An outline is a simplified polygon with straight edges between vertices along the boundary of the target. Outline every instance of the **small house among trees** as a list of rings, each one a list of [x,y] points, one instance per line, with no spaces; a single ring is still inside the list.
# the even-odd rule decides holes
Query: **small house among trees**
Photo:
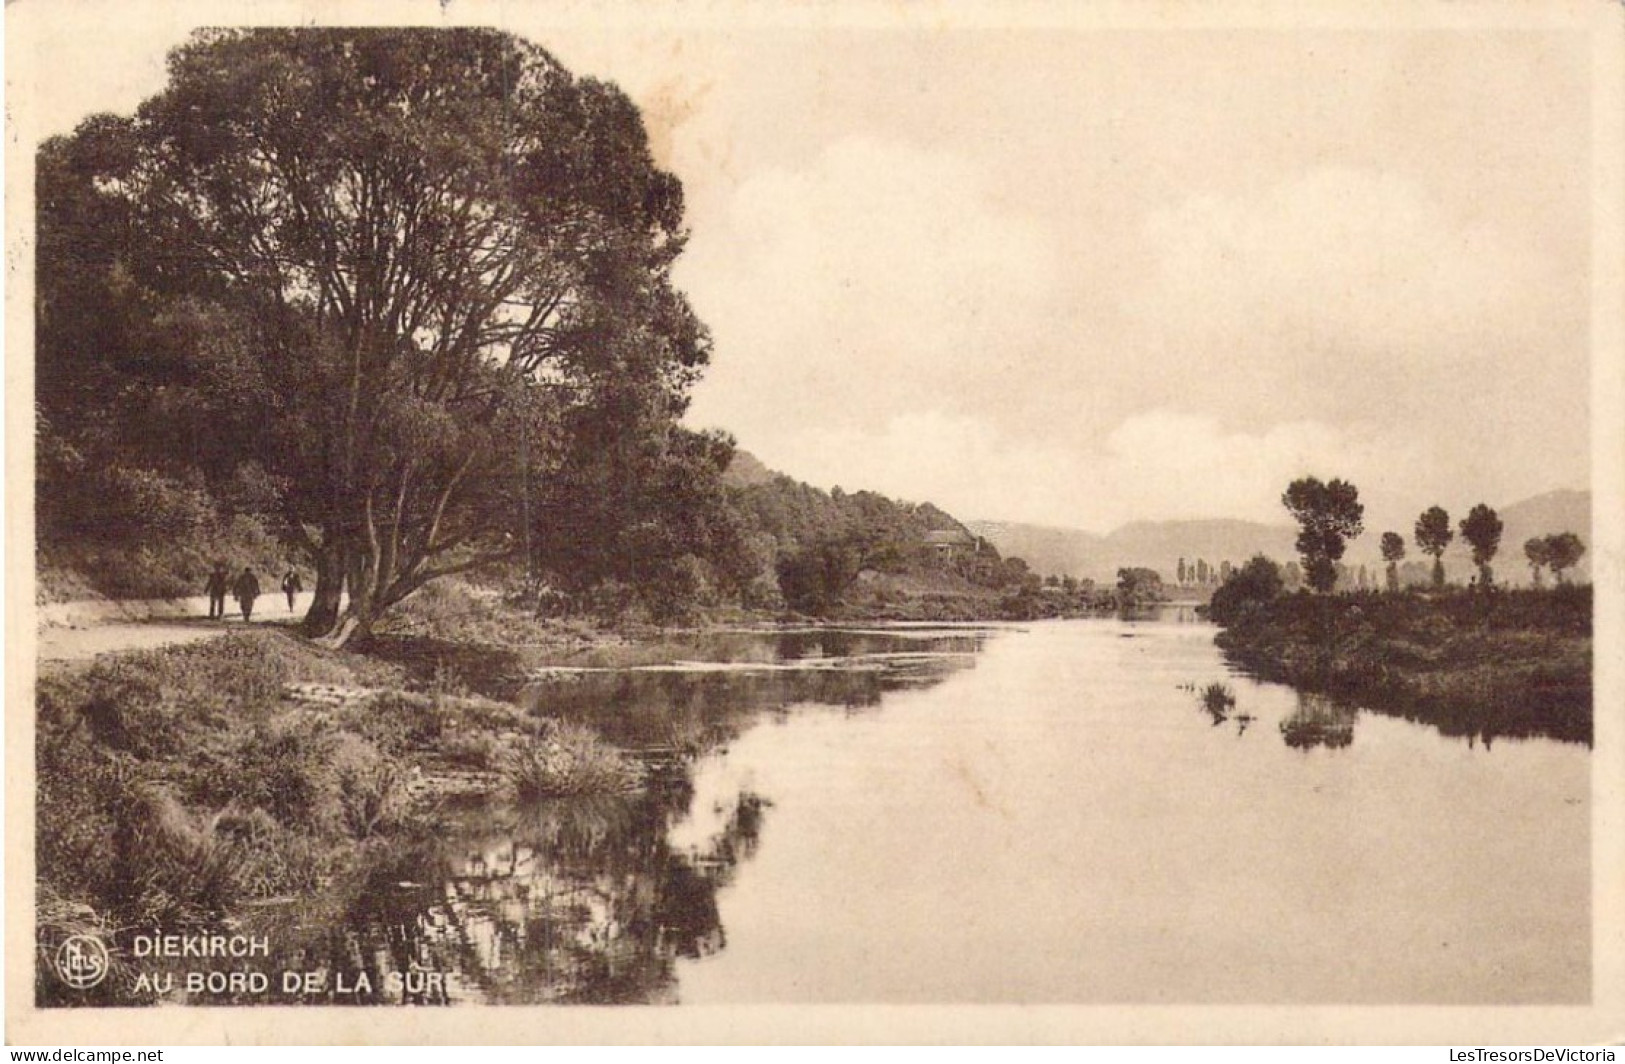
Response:
[[[947,561],[960,556],[967,556],[975,554],[978,548],[978,538],[963,529],[933,529],[925,533],[924,541],[939,560]]]

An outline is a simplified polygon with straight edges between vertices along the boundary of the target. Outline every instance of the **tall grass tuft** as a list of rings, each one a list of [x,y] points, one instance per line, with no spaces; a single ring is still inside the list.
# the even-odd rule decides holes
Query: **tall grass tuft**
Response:
[[[355,839],[365,839],[393,830],[406,822],[412,801],[407,786],[407,774],[398,763],[382,756],[371,744],[353,736],[345,736],[335,750],[334,762],[335,782],[341,819],[344,829]]]
[[[1229,686],[1218,682],[1207,684],[1200,694],[1200,698],[1204,708],[1211,714],[1217,717],[1221,717],[1227,714],[1236,704],[1235,695]]]
[[[513,746],[506,757],[506,774],[518,797],[526,801],[566,796],[627,794],[640,788],[644,775],[642,766],[602,740],[590,729],[576,723],[551,724],[541,735],[525,737]]]
[[[224,914],[242,893],[246,852],[231,840],[215,833],[213,821],[202,821],[188,812],[168,789],[159,785],[142,784],[132,787],[116,810],[115,852],[124,892],[139,922],[161,925],[192,926]]]

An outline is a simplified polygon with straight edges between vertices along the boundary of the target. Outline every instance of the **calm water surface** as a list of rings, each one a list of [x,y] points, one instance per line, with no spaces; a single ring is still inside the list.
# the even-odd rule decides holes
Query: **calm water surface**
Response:
[[[448,810],[440,837],[385,856],[326,914],[303,913],[297,963],[372,970],[376,1001],[623,1002],[1537,1003],[1589,1000],[1589,749],[1548,740],[1468,742],[1404,720],[1345,707],[1233,674],[1212,644],[1212,627],[1174,620],[1053,622],[989,629],[918,628],[724,635],[672,647],[633,666],[574,660],[521,695],[547,712],[586,720],[648,761],[655,784],[636,800]],[[415,967],[454,973],[447,987],[385,990],[386,974]],[[1235,710],[1215,717],[1201,709],[1195,689],[1217,680],[1235,690]]]
[[[685,1001],[1406,1002],[1579,1001],[1589,999],[1589,750],[1548,740],[1472,744],[1400,719],[1348,710],[1234,675],[1222,663],[1207,625],[1092,621],[1039,624],[993,637],[974,667],[933,688],[890,695],[878,712],[852,719],[810,708],[775,727],[758,728],[698,767],[695,808],[702,814],[726,794],[747,791],[772,801],[757,854],[718,899],[728,948],[678,968],[678,997]],[[1227,681],[1238,696],[1231,718],[1216,722],[1182,686]]]

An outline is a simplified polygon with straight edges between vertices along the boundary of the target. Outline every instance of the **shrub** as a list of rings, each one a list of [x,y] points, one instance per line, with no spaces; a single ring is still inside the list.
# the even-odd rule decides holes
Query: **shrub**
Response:
[[[1213,594],[1207,610],[1209,618],[1221,626],[1234,623],[1263,604],[1269,603],[1281,594],[1284,584],[1280,568],[1270,559],[1262,555],[1256,555],[1244,565],[1234,571]]]
[[[93,511],[74,515],[78,532],[111,541],[141,539],[159,540],[188,535],[206,527],[217,519],[213,501],[197,476],[177,477],[151,469],[116,463],[91,472],[85,504]]]
[[[638,598],[636,589],[630,585],[614,579],[606,579],[593,587],[585,596],[586,608],[590,614],[604,624],[614,624],[627,618]]]
[[[326,722],[303,718],[287,718],[255,726],[233,750],[212,764],[200,788],[202,797],[214,804],[262,809],[283,825],[318,834],[334,832],[343,824],[337,786],[331,762],[339,739]]]
[[[117,598],[173,598],[199,594],[211,564],[226,557],[270,572],[285,562],[285,550],[264,519],[249,513],[223,514],[197,477],[179,476],[117,462],[80,462],[84,468],[72,474],[42,456],[40,476],[51,483],[39,492],[39,562],[53,585],[73,597],[98,593]]]
[[[245,857],[238,873],[239,885],[245,896],[263,898],[289,893],[308,893],[318,890],[328,881],[340,860],[340,854],[332,847],[311,836],[287,829],[264,810],[256,808],[243,811],[233,805],[214,817],[214,830],[217,835],[237,846]]]
[[[506,759],[507,776],[519,798],[527,800],[578,795],[610,795],[630,793],[641,785],[644,773],[641,767],[615,748],[605,743],[590,729],[581,725],[564,723],[551,725],[542,735],[525,737],[512,747]]]
[[[345,829],[353,838],[364,839],[398,828],[405,822],[410,804],[406,773],[399,764],[380,755],[377,749],[365,741],[352,735],[342,735],[334,749],[333,768],[341,821]]]
[[[111,811],[130,782],[130,759],[93,748],[82,741],[56,749],[44,748],[42,734],[36,779],[36,874],[65,894],[105,898],[117,885],[117,875],[108,858],[113,851],[117,824]]]
[[[465,637],[478,628],[486,612],[467,585],[458,581],[442,580],[429,583],[402,602],[399,608],[400,618],[407,628],[448,639]]]
[[[86,728],[102,745],[146,758],[169,756],[195,747],[203,734],[217,731],[227,716],[247,708],[262,709],[280,702],[285,684],[295,679],[335,682],[351,681],[354,670],[348,665],[278,632],[242,632],[188,645],[125,654],[86,665],[55,670],[41,677],[37,687],[37,703],[42,724],[56,732]]]
[[[72,677],[52,677],[42,680],[35,694],[41,719],[50,721],[49,728],[55,733],[83,730],[101,746],[143,758],[171,755],[185,746],[186,722],[167,699],[157,676],[142,661],[122,658],[92,664],[86,672]]]
[[[490,769],[499,766],[503,761],[502,744],[495,736],[474,731],[464,731],[447,736],[440,744],[437,750],[446,763],[456,766],[480,770]]]
[[[138,784],[128,789],[116,808],[115,860],[124,910],[138,923],[166,926],[199,924],[224,914],[242,892],[242,875],[246,851],[229,839],[215,834],[212,822],[199,822],[166,787],[154,784]]]
[[[330,839],[342,835],[364,839],[396,828],[405,822],[410,804],[405,769],[364,737],[337,729],[324,720],[302,717],[282,719],[255,727],[238,746],[215,758],[201,775],[196,791],[200,801],[250,813],[234,813],[233,830],[256,838],[266,836],[267,828],[243,817],[265,815],[273,823],[299,833]]]

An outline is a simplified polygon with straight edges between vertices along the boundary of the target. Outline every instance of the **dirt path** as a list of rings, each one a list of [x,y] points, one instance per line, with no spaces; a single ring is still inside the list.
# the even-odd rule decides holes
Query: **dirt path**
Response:
[[[234,602],[228,601],[229,610],[226,621],[208,620],[208,601],[205,596],[180,600],[116,601],[87,601],[51,604],[39,609],[37,657],[40,662],[81,660],[101,654],[205,640],[246,626]],[[294,609],[289,611],[285,596],[279,593],[259,597],[249,625],[287,625],[299,622],[310,604],[310,592],[296,596]]]

